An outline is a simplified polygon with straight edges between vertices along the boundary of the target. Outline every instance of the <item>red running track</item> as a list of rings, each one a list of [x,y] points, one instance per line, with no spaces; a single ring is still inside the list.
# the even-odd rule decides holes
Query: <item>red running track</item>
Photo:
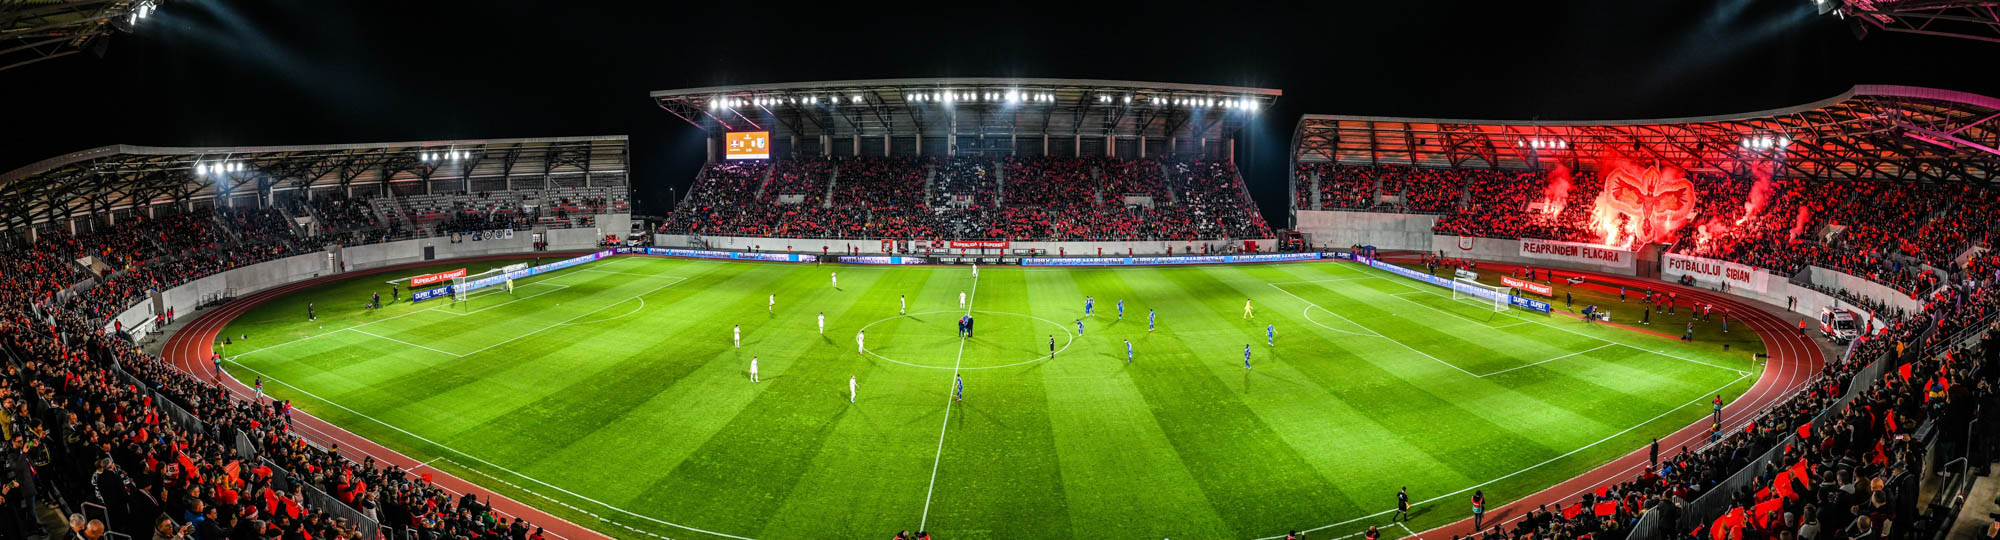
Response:
[[[1596,282],[1676,292],[1683,298],[1728,307],[1742,323],[1758,333],[1771,356],[1757,382],[1745,394],[1724,408],[1724,430],[1739,429],[1765,410],[1791,396],[1812,379],[1826,363],[1818,348],[1781,318],[1735,297],[1669,283],[1593,273],[1556,270],[1558,276],[1583,275]],[[239,315],[267,301],[311,286],[353,277],[437,264],[442,261],[427,261],[327,276],[261,291],[201,315],[170,337],[162,356],[182,370],[220,380],[225,389],[242,399],[255,399],[254,390],[217,372],[209,360],[212,346],[223,327]],[[1588,472],[1524,498],[1488,510],[1485,527],[1505,526],[1544,504],[1558,507],[1576,501],[1582,493],[1632,479],[1648,462],[1647,448],[1642,447]],[[433,470],[433,483],[451,493],[483,492],[500,515],[520,517],[546,529],[551,536],[572,540],[596,539],[609,537],[562,519],[445,472]],[[423,463],[324,421],[303,410],[295,409],[295,433],[320,445],[338,444],[350,455],[358,453],[409,471],[425,467]],[[1664,454],[1672,455],[1683,445],[1698,449],[1705,446],[1707,417],[1660,439]],[[1476,532],[1469,517],[1460,521],[1413,536],[1469,535]],[[517,254],[457,260],[471,262],[521,257]],[[1482,268],[1510,270],[1516,266],[1483,262]],[[1335,527],[1331,524],[1307,532]],[[1354,524],[1358,519],[1336,525]],[[1449,501],[1437,501],[1449,508]]]
[[[476,257],[443,261],[429,261],[335,274],[259,291],[202,314],[171,336],[162,351],[162,356],[179,369],[217,381],[234,396],[247,401],[256,400],[255,391],[231,377],[220,374],[208,360],[212,353],[211,347],[224,327],[237,316],[267,301],[299,290],[333,281],[409,268],[449,263],[522,258],[526,256],[572,256],[582,253],[547,253]],[[433,485],[455,495],[471,492],[484,495],[498,515],[522,518],[544,529],[551,536],[568,540],[608,539],[608,536],[567,521],[443,471],[427,468],[424,463],[354,434],[314,416],[302,409],[294,408],[293,433],[322,446],[338,445],[345,456],[373,456],[378,463],[397,466],[414,474],[431,473]]]
[[[1585,272],[1541,268],[1559,277],[1584,276],[1594,283],[1676,292],[1682,301],[1698,301],[1728,308],[1741,322],[1757,332],[1771,356],[1753,387],[1723,409],[1723,433],[1741,429],[1767,409],[1793,396],[1825,366],[1825,359],[1818,347],[1783,319],[1742,298],[1667,282]],[[1649,449],[1644,446],[1583,474],[1516,501],[1489,508],[1483,520],[1483,528],[1503,527],[1545,504],[1557,509],[1580,500],[1582,493],[1631,480],[1649,464]],[[1671,458],[1685,444],[1691,451],[1707,447],[1709,416],[1660,439],[1662,459]],[[1413,535],[1419,537],[1467,536],[1477,532],[1468,513],[1465,519]],[[1468,493],[1456,506],[1450,501],[1439,501],[1447,511],[1469,511],[1471,498]],[[1518,265],[1481,262],[1479,268],[1512,272]],[[1579,317],[1557,310],[1558,315]]]

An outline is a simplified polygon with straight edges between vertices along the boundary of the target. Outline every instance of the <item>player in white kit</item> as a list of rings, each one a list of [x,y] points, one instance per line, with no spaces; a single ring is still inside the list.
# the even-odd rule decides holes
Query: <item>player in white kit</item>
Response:
[[[907,302],[906,295],[899,295],[899,314],[907,314]]]
[[[750,364],[749,375],[753,383],[759,382],[758,371],[758,358],[754,356]]]
[[[817,318],[818,322],[819,332],[822,336],[824,334],[825,320],[824,313],[820,312]]]
[[[865,331],[857,333],[856,339],[857,345],[857,355],[865,354]]]
[[[732,330],[732,340],[735,347],[740,349],[741,345],[741,332],[740,325],[735,325]]]
[[[850,403],[854,403],[858,394],[858,386],[857,379],[852,375],[849,382],[850,394]]]

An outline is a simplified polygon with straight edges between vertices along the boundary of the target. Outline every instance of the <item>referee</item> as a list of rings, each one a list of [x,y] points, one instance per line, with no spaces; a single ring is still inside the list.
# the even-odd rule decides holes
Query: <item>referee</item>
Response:
[[[1407,486],[1403,486],[1397,495],[1397,508],[1396,512],[1392,517],[1392,522],[1397,521],[1399,517],[1401,521],[1408,521],[1410,504],[1407,490]]]

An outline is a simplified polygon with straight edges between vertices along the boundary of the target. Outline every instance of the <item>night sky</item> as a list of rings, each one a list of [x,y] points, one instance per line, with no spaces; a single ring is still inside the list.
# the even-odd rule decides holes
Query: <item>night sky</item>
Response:
[[[1930,86],[2000,96],[2000,83],[1984,75],[2000,46],[1966,40],[1882,33],[1858,41],[1842,20],[1817,15],[1805,0],[1521,2],[1311,2],[1312,8],[1244,3],[1074,2],[1044,6],[939,2],[902,6],[865,2],[772,3],[658,2],[624,10],[601,2],[336,2],[174,0],[130,34],[117,34],[104,58],[84,53],[0,73],[0,90],[12,105],[12,136],[0,166],[9,169],[70,151],[116,143],[170,146],[268,145],[623,134],[631,137],[633,179],[640,213],[664,213],[667,185],[685,188],[703,158],[700,132],[652,104],[649,91],[712,85],[877,78],[1002,76],[1131,80],[1266,87],[1284,90],[1239,148],[1246,177],[1273,225],[1284,224],[1287,145],[1298,115],[1313,113],[1480,119],[1637,119],[1722,114],[1785,107],[1831,97],[1858,83]]]

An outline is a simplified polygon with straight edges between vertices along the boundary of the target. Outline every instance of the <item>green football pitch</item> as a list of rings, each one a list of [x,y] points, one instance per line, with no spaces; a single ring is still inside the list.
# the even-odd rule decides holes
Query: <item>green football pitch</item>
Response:
[[[615,537],[858,538],[926,528],[941,538],[1258,538],[1334,523],[1315,537],[1343,536],[1386,521],[1398,487],[1407,486],[1417,507],[1408,528],[1419,531],[1463,518],[1471,489],[1505,502],[1564,480],[1705,417],[1715,393],[1732,399],[1752,385],[1754,343],[1688,342],[1453,299],[1447,291],[1346,262],[1092,269],[923,267],[867,267],[618,257],[518,281],[514,291],[484,289],[462,304],[445,300],[362,309],[369,292],[388,293],[385,274],[328,284],[276,299],[238,317],[223,334],[245,338],[222,349],[233,377],[262,380],[268,393],[416,458]],[[956,320],[970,313],[976,335],[958,338]],[[306,302],[316,303],[318,321],[305,321]],[[952,399],[957,377],[963,378],[963,401]],[[1084,316],[1085,297],[1095,297],[1095,314]],[[474,273],[509,261],[472,263]],[[749,380],[753,356],[762,382]]]

